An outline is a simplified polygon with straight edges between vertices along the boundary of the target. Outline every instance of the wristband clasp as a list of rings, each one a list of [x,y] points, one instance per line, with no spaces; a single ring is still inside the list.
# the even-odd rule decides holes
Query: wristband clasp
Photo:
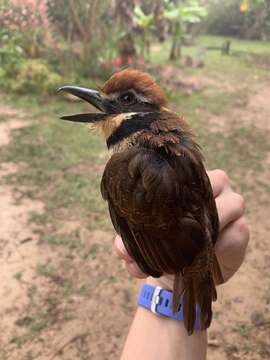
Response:
[[[160,294],[162,290],[162,288],[158,286],[156,287],[155,287],[152,298],[151,303],[151,312],[157,314],[157,313],[156,309],[160,302]]]

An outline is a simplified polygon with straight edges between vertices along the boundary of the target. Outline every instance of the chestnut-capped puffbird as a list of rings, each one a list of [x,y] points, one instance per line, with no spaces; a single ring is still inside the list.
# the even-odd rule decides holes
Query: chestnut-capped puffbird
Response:
[[[209,179],[203,164],[203,157],[190,128],[184,119],[166,108],[166,96],[150,75],[139,70],[125,69],[113,75],[99,91],[73,86],[65,86],[59,89],[76,96],[90,103],[101,112],[65,116],[61,119],[72,121],[90,123],[101,130],[105,137],[108,149],[112,150],[110,159],[106,165],[101,183],[102,198],[107,201],[111,219],[116,232],[121,236],[129,254],[137,263],[143,272],[154,277],[159,277],[163,274],[174,274],[173,305],[174,313],[179,308],[181,295],[183,295],[184,324],[189,334],[193,333],[196,314],[196,303],[200,309],[200,326],[202,330],[210,326],[212,315],[212,303],[217,297],[215,283],[222,283],[222,275],[213,249],[218,237],[219,225],[217,211]]]

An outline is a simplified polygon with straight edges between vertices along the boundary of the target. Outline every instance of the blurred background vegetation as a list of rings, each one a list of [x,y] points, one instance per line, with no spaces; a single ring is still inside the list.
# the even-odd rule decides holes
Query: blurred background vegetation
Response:
[[[43,93],[54,92],[57,87],[65,82],[84,82],[90,78],[106,78],[112,71],[123,66],[134,64],[138,65],[146,63],[151,59],[151,45],[156,42],[169,42],[168,55],[169,60],[178,60],[182,54],[182,47],[196,43],[196,35],[204,33],[249,39],[270,40],[270,3],[266,0],[229,0],[225,2],[216,0],[124,0],[75,0],[0,0],[0,84],[2,89],[23,93]],[[224,50],[229,52],[229,44],[224,43]],[[199,54],[203,54],[202,48]]]

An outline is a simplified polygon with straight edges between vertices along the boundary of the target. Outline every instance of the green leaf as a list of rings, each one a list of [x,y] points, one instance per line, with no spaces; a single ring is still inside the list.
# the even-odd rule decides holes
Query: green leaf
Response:
[[[144,16],[145,16],[145,15],[140,6],[136,5],[134,9],[134,13],[136,17],[140,18]]]
[[[190,0],[189,5],[182,6],[177,6],[171,3],[167,3],[166,9],[165,12],[165,17],[171,21],[174,22],[186,22],[195,23],[200,22],[203,17],[207,16],[207,11],[205,7],[201,6],[198,5],[197,1],[191,1]]]
[[[146,30],[150,30],[154,28],[154,17],[152,14],[148,15],[145,14],[139,6],[136,6],[134,10],[134,12],[138,26]]]

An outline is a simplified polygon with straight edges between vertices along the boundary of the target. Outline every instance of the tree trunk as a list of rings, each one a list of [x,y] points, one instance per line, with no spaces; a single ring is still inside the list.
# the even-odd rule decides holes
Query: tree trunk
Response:
[[[135,28],[134,20],[134,16],[135,0],[116,0],[115,13],[115,17],[119,19],[120,26],[124,25],[126,34],[121,42],[120,46],[118,50],[119,50],[121,56],[132,56],[132,57],[136,56],[135,44],[134,33],[134,26]]]
[[[153,2],[152,11],[152,12],[154,15],[156,27],[156,37],[157,35],[159,41],[161,42],[165,41],[166,37],[167,26],[166,21],[164,14],[164,0],[156,0]]]
[[[142,29],[141,42],[142,40],[141,49],[141,54],[140,54],[142,59],[144,59],[145,53],[145,33],[144,29]]]
[[[147,38],[146,43],[147,58],[147,60],[150,60],[150,56],[151,46],[150,48],[151,44],[151,41],[150,43],[149,38]]]
[[[181,43],[182,42],[178,41],[176,51],[176,55],[177,59],[181,58],[182,54],[182,48]]]
[[[176,23],[175,26],[175,30],[174,32],[172,45],[169,58],[171,60],[176,60],[176,59],[181,57],[181,48],[182,44],[181,33],[181,25],[180,23]]]
[[[170,53],[169,60],[175,60],[176,58],[176,49],[177,41],[175,37],[174,35],[173,40]]]

